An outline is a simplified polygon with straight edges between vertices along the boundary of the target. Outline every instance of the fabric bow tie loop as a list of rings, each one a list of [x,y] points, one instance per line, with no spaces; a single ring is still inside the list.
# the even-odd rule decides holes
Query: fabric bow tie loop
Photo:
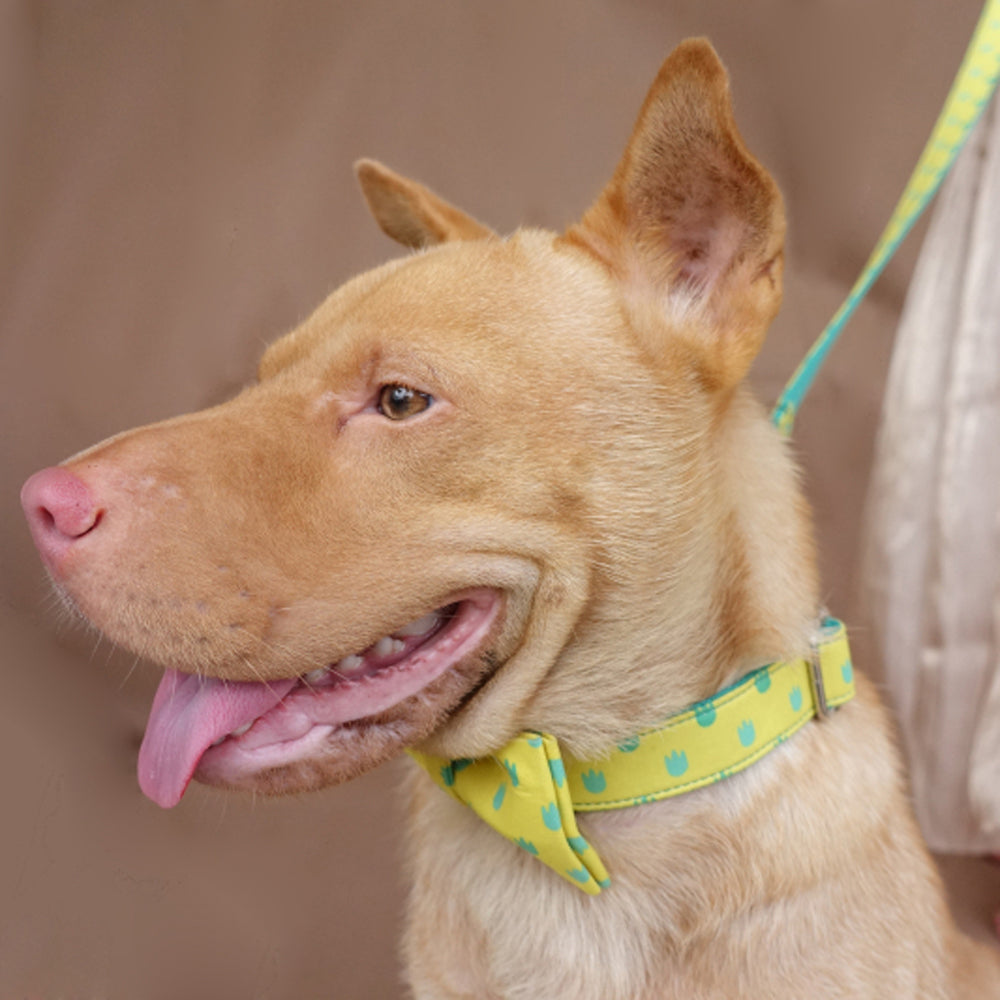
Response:
[[[460,759],[444,761],[411,751],[412,755],[440,786],[469,807],[487,823],[510,840],[589,894],[595,895],[610,884],[608,873],[596,852],[579,833],[569,789],[565,767],[556,738],[546,734],[524,733],[511,742],[501,755],[476,760]]]

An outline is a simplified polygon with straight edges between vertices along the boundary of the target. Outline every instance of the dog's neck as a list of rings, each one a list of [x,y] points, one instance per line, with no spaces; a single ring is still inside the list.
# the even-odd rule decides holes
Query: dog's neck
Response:
[[[840,622],[826,618],[816,632],[811,659],[776,663],[757,668],[736,684],[667,721],[657,729],[642,731],[590,762],[565,757],[558,741],[550,733],[524,732],[498,752],[477,760],[435,758],[411,751],[414,758],[440,787],[471,809],[490,826],[552,868],[561,877],[591,896],[610,885],[609,873],[594,846],[580,834],[577,814],[596,814],[638,808],[715,785],[754,766],[816,718],[824,719],[855,696],[854,677],[845,629]]]
[[[712,527],[693,535],[681,556],[649,547],[645,561],[637,559],[637,547],[624,547],[628,564],[612,568],[614,586],[604,586],[530,708],[527,727],[555,733],[573,755],[591,757],[643,726],[652,726],[691,703],[707,697],[760,664],[806,655],[818,612],[817,582],[810,519],[790,456],[754,399],[741,390],[730,402],[711,438],[715,452],[705,466],[715,481],[707,484],[704,495],[720,508],[698,522]],[[614,684],[608,684],[608,671],[615,673]]]

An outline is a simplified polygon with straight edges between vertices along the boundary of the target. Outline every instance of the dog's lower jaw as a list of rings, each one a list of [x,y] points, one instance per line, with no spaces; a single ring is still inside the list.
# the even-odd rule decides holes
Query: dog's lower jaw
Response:
[[[503,629],[504,601],[499,592],[480,588],[458,596],[447,609],[427,615],[379,641],[364,653],[350,657],[354,677],[341,674],[335,668],[310,670],[305,676],[278,681],[235,684],[168,671],[157,694],[139,757],[139,779],[144,792],[164,808],[177,804],[192,776],[208,783],[273,793],[308,789],[345,780],[373,767],[402,748],[423,739],[456,709],[497,665],[492,642]]]
[[[238,774],[221,766],[218,758],[209,753],[203,757],[194,775],[196,782],[216,787],[276,796],[312,791],[353,780],[399,754],[402,749],[423,742],[454,713],[467,697],[497,669],[497,662],[486,652],[452,669],[421,692],[377,715],[333,727],[321,737],[313,753],[280,766]]]

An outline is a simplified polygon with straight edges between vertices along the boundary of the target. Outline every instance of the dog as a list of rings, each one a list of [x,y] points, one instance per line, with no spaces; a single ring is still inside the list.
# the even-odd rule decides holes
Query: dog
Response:
[[[614,176],[580,221],[561,234],[525,228],[504,239],[421,185],[368,160],[356,167],[365,197],[384,232],[416,252],[349,281],[262,356],[257,382],[223,405],[121,434],[29,479],[21,495],[35,542],[65,600],[113,641],[166,667],[138,761],[142,790],[163,807],[176,805],[190,780],[277,795],[345,782],[407,749],[414,750],[408,821],[412,892],[402,950],[416,998],[975,998],[1000,997],[1000,960],[954,929],[936,872],[912,817],[889,724],[871,684],[858,675],[848,701],[806,723],[734,774],[679,794],[566,816],[568,844],[591,866],[560,873],[540,860],[530,839],[506,840],[481,817],[502,809],[502,789],[479,812],[449,792],[459,775],[498,766],[509,796],[528,791],[504,749],[527,733],[527,747],[546,743],[553,790],[576,760],[589,790],[604,781],[601,762],[687,712],[700,725],[747,674],[762,693],[776,675],[767,664],[813,664],[821,612],[809,515],[787,447],[742,383],[781,300],[785,220],[777,185],[747,150],[735,126],[725,70],[707,41],[683,42],[660,68]],[[687,753],[666,757],[670,774],[688,769]]]

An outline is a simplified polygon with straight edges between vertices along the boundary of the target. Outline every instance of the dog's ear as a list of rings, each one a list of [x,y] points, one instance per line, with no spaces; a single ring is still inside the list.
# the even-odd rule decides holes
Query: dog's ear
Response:
[[[374,160],[362,159],[355,164],[355,171],[370,210],[381,228],[388,236],[405,246],[417,249],[453,240],[475,240],[493,235],[492,231],[441,198],[424,186],[400,175]]]
[[[706,376],[722,387],[738,383],[749,367],[780,304],[785,222],[781,197],[773,180],[745,148],[734,123],[726,72],[708,41],[697,39],[682,43],[665,61],[645,101],[624,154],[610,182],[580,222],[565,237],[598,257],[621,283],[640,330],[655,352],[667,322],[694,343],[705,362]]]

